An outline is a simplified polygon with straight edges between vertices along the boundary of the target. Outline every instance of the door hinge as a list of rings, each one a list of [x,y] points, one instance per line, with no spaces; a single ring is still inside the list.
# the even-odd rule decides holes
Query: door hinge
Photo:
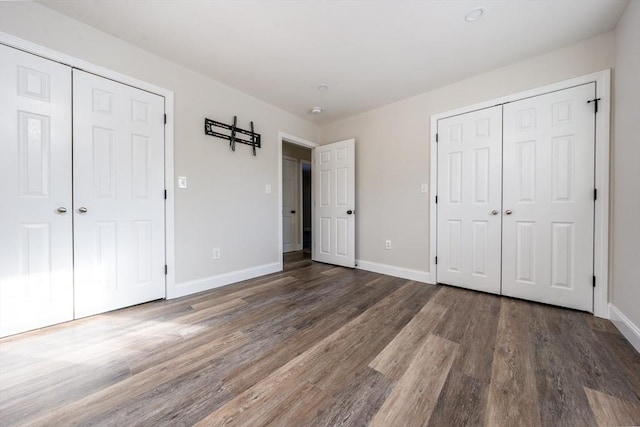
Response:
[[[168,123],[167,122],[167,114],[164,114],[164,124]]]
[[[438,141],[439,143],[439,135],[440,134],[436,133],[436,139],[435,137],[437,143]]]
[[[165,263],[164,270],[164,274],[167,275],[168,273],[168,267]]]
[[[594,201],[597,200],[597,188],[594,188]]]
[[[166,201],[167,197],[167,191],[165,188],[164,193],[164,198]]]
[[[437,266],[438,262],[438,258],[436,255],[435,259],[435,263]]]
[[[596,287],[596,276],[594,276],[596,275],[592,276],[592,286],[595,287]]]
[[[587,103],[592,103],[593,101],[594,105],[595,109],[594,108],[594,113],[597,113],[598,111],[598,102],[602,99],[600,98],[595,98],[595,99],[587,101]]]
[[[437,205],[438,201],[438,197],[436,194],[435,198],[435,202]]]

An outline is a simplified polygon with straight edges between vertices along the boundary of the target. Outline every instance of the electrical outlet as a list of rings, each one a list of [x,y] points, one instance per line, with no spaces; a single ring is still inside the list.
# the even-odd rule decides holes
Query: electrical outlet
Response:
[[[386,250],[390,250],[391,248],[391,242],[390,240],[386,240],[385,243],[385,248]]]
[[[213,251],[213,259],[216,260],[220,259],[221,255],[221,253],[220,248],[214,248]]]

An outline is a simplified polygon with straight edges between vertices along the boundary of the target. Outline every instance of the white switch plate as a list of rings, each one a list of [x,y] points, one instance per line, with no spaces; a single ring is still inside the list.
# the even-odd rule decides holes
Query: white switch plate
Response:
[[[182,176],[178,176],[178,188],[184,189],[187,188],[187,177]]]
[[[424,194],[428,193],[428,184],[424,183],[421,186],[421,193],[425,193]]]
[[[270,184],[266,184],[265,189],[265,193],[267,194],[271,194],[272,190],[271,186]]]
[[[220,248],[214,248],[212,254],[213,259],[216,260],[220,259],[221,253]]]

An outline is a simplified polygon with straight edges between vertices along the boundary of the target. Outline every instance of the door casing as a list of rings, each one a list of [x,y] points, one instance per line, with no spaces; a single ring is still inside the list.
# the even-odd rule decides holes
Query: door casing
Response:
[[[476,104],[437,114],[430,116],[430,185],[429,202],[430,206],[429,225],[430,244],[429,249],[429,283],[437,283],[437,274],[435,259],[437,255],[436,235],[437,231],[437,206],[435,200],[437,193],[437,144],[436,137],[438,120],[490,107],[569,88],[593,82],[596,86],[596,97],[600,98],[596,116],[595,145],[595,188],[597,188],[598,196],[595,202],[594,259],[594,274],[596,278],[596,285],[594,289],[594,309],[593,314],[598,317],[609,318],[608,289],[608,272],[609,254],[608,250],[609,230],[609,196],[610,116],[611,100],[610,69],[601,71],[506,96],[489,100]]]
[[[276,217],[278,222],[277,226],[278,234],[278,253],[280,254],[279,261],[279,270],[283,270],[283,259],[282,255],[283,241],[282,207],[283,200],[282,181],[283,177],[282,146],[284,141],[310,149],[314,149],[320,145],[316,143],[281,131],[278,134],[277,152],[278,164],[278,196],[277,213]]]

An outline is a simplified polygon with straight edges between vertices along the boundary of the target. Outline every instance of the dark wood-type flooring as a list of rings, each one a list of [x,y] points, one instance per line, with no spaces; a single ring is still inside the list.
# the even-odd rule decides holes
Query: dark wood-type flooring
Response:
[[[72,425],[163,426],[196,425],[283,426],[519,426],[640,425],[640,356],[608,321],[579,312],[443,286],[432,286],[368,272],[313,263],[300,254],[291,254],[283,272],[176,300],[154,302],[0,340],[0,425]]]

